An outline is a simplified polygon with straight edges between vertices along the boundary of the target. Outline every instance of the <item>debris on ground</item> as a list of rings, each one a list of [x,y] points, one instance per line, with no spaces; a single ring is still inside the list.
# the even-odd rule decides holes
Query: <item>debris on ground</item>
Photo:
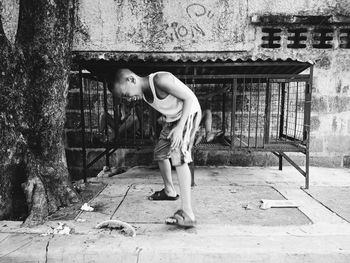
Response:
[[[242,204],[242,208],[246,209],[244,210],[249,210],[253,209],[252,205],[248,203],[244,203],[246,204]]]
[[[128,169],[128,167],[112,167],[104,166],[102,170],[98,173],[97,177],[99,178],[103,178],[112,177],[112,176],[126,172]]]
[[[54,235],[58,235],[56,234],[63,235],[71,235],[69,234],[73,233],[74,229],[73,229],[66,224],[61,222],[58,222],[58,226],[54,228],[55,227],[51,227],[51,229],[46,232],[48,233],[42,234],[41,235],[41,236],[45,236],[53,234]]]
[[[88,203],[84,203],[82,207],[80,209],[83,211],[91,212],[94,211],[94,208],[89,205]]]
[[[99,229],[104,228],[119,230],[123,235],[134,237],[136,236],[136,231],[134,228],[134,227],[127,223],[119,220],[106,220],[108,221],[104,221],[95,226],[95,228]]]
[[[84,190],[86,189],[86,185],[83,179],[80,180],[73,183],[73,185],[74,189],[79,193]]]
[[[261,203],[260,208],[264,210],[271,208],[294,208],[299,207],[299,204],[292,200],[273,200],[261,199]]]
[[[75,220],[78,222],[86,222],[86,219],[83,219],[79,218]]]

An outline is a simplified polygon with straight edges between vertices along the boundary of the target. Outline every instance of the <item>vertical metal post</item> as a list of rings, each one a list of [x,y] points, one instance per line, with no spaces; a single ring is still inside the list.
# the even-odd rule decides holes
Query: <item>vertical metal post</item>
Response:
[[[285,82],[283,82],[281,86],[281,111],[280,116],[279,133],[279,139],[281,138],[283,133],[284,120],[284,116],[285,98]],[[280,153],[279,158],[279,170],[282,170],[283,164],[283,157]]]
[[[306,83],[305,96],[304,117],[304,139],[306,146],[306,153],[305,174],[305,188],[309,190],[309,183],[310,178],[309,171],[309,156],[310,134],[310,130],[311,100],[312,95],[313,79],[313,65],[311,65],[310,70],[310,75],[308,83]]]
[[[124,135],[125,143],[126,143],[128,138],[127,137],[127,129],[125,128],[126,126],[126,107],[125,102],[122,106],[121,104],[121,110],[123,111],[124,117],[123,121],[120,124],[120,126],[124,127]]]
[[[279,119],[280,109],[281,105],[280,107],[281,97],[281,84],[283,83],[279,82],[278,83],[278,98],[277,96],[278,103],[277,108],[276,125],[276,141],[278,141],[279,133]]]
[[[283,156],[279,153],[278,157],[279,159],[279,170],[282,170],[283,168]]]
[[[286,91],[285,86],[285,82],[282,83],[281,98],[281,108],[280,121],[279,138],[280,140],[282,136],[283,134],[284,126],[284,122],[285,106],[285,97]]]
[[[120,119],[120,111],[119,106],[120,108],[119,101],[117,98],[113,97],[113,113],[114,119],[113,117],[114,125],[114,134],[115,132],[114,139],[114,145],[115,147],[118,140],[119,142],[119,131],[120,125],[119,121]],[[108,86],[108,83],[107,84]]]
[[[225,92],[222,95],[222,129],[224,136],[226,132],[226,116],[225,111],[226,107],[225,96],[226,95]],[[224,89],[224,84],[222,84],[222,89]]]
[[[140,126],[141,130],[141,139],[143,143],[144,141],[144,105],[143,107],[144,103],[145,102],[141,101],[141,124],[140,122],[141,128]]]
[[[287,89],[287,99],[286,106],[287,104],[286,111],[286,122],[285,122],[286,124],[285,135],[288,136],[288,130],[289,114],[289,106],[290,90],[290,82],[288,82]]]
[[[250,139],[251,123],[251,110],[252,94],[253,82],[253,78],[251,78],[249,92],[249,106],[248,123],[248,149],[250,146]]]
[[[232,98],[231,121],[231,149],[233,149],[234,148],[235,138],[236,117],[236,110],[237,86],[237,79],[236,76],[233,80],[232,93]]]
[[[270,122],[271,104],[271,98],[270,83],[269,79],[267,79],[266,86],[266,95],[265,104],[266,102],[265,109],[265,115],[264,134],[264,144],[268,144],[269,143],[270,131]]]
[[[258,148],[258,129],[259,119],[260,103],[260,77],[258,80],[258,93],[257,98],[258,96],[257,109],[256,124],[255,139],[255,147]]]
[[[133,129],[133,145],[136,145],[136,134],[135,119],[135,112],[136,108],[135,103],[134,101],[132,104],[132,113]],[[126,128],[127,130],[127,127]]]
[[[99,83],[97,80],[96,85],[96,92],[97,108],[97,120],[98,130],[100,133],[100,125],[101,127],[100,120],[100,100],[99,87]]]
[[[84,106],[84,98],[82,82],[82,70],[80,66],[79,68],[79,81],[80,101],[80,109],[81,125],[81,129],[82,149],[82,153],[83,173],[83,177],[85,184],[87,181],[87,173],[86,158],[86,154],[85,135],[85,125]]]
[[[107,100],[107,84],[105,80],[104,79],[103,85],[104,103],[104,112],[106,115],[106,117],[108,113]],[[105,133],[107,141],[106,146],[106,152],[109,148],[108,141],[109,143],[108,136],[108,125],[106,125],[105,129]],[[107,151],[106,156],[106,162],[105,162],[107,167],[111,166],[110,165],[109,158],[109,154]],[[118,132],[117,130],[116,132]]]
[[[89,119],[88,126],[90,129],[90,135],[89,133],[90,140],[90,144],[92,144],[93,133],[92,128],[92,111],[91,94],[91,90],[93,81],[89,79],[87,80],[88,84],[87,86],[88,98],[89,114]]]
[[[192,157],[192,163],[191,161],[189,168],[190,166],[191,178],[191,185],[193,188],[196,184],[195,183],[195,161],[193,149],[192,148],[192,153],[191,151]],[[195,80],[193,77],[192,81],[193,87],[193,91],[195,94],[196,89],[195,84]],[[194,76],[196,76],[197,72],[195,66],[194,69]],[[186,71],[187,73],[187,70]]]
[[[243,122],[245,102],[245,89],[246,81],[245,77],[243,77],[242,86],[243,86],[242,93],[242,101],[241,105],[242,103],[241,114],[241,125],[240,142],[240,148],[242,147],[243,133]]]
[[[298,98],[299,86],[299,82],[295,83],[297,84],[296,91],[295,106],[295,118],[294,133],[294,141],[296,140],[296,136],[297,124],[298,118],[297,120],[298,114]]]

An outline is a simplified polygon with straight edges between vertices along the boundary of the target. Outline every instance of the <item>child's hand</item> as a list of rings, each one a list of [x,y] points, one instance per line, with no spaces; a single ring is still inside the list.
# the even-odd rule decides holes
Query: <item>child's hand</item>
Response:
[[[182,140],[183,128],[179,127],[180,126],[175,126],[170,132],[168,136],[166,137],[169,139],[171,139],[171,149],[174,149],[182,145]]]

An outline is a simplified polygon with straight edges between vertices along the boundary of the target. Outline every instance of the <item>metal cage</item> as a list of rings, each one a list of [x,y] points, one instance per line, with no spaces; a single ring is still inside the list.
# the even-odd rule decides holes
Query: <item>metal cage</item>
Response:
[[[171,72],[191,88],[199,99],[203,109],[209,109],[216,119],[212,128],[219,136],[209,143],[201,138],[196,146],[198,150],[259,151],[270,151],[279,158],[279,167],[281,171],[283,158],[296,168],[305,178],[305,187],[309,188],[309,146],[312,75],[312,64],[291,61],[269,61],[185,63],[117,62],[94,62],[86,61],[80,64],[80,78],[81,128],[84,175],[86,179],[86,170],[103,157],[109,167],[109,157],[117,148],[142,147],[152,147],[160,130],[159,115],[144,102],[131,103],[129,104],[112,97],[108,89],[107,77],[113,69],[121,67],[128,67],[141,76],[160,70]],[[288,152],[299,152],[305,155],[305,166],[304,170],[287,155]],[[104,152],[92,160],[87,160],[86,147],[105,147]],[[101,121],[107,121],[102,115],[109,116],[109,125],[101,125]]]

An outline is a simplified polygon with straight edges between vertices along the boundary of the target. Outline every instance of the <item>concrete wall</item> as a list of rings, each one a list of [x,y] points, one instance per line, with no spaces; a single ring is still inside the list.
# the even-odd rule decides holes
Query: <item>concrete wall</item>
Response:
[[[343,29],[349,28],[349,23],[332,23],[328,26],[332,39],[330,48],[316,48],[318,33],[314,30],[325,25],[290,25],[283,23],[267,27],[281,29],[280,48],[262,48],[262,37],[267,35],[261,30],[267,26],[252,22],[257,16],[286,17],[296,15],[308,16],[323,15],[330,15],[334,21],[346,21],[350,15],[350,0],[295,0],[291,1],[279,0],[204,0],[200,1],[188,0],[80,0],[77,4],[76,30],[73,49],[77,52],[94,52],[96,58],[108,59],[108,52],[118,52],[119,56],[135,55],[141,58],[150,57],[158,57],[174,59],[213,59],[217,58],[228,59],[285,59],[289,58],[301,61],[309,61],[315,65],[314,74],[312,110],[311,147],[313,164],[329,166],[350,166],[350,45],[343,42],[349,41],[349,34],[341,33]],[[3,1],[2,18],[5,32],[10,40],[13,40],[17,29],[18,9],[18,1]],[[73,82],[70,93],[67,117],[67,129],[68,137],[77,128],[73,121],[79,119],[77,92]],[[288,48],[290,32],[289,28],[307,27],[305,48]],[[265,165],[274,164],[274,161],[253,161],[243,163]],[[67,145],[69,151],[77,151],[77,146]],[[208,154],[203,154],[210,164],[212,159]],[[264,154],[263,159],[269,160]],[[76,168],[80,164],[75,162]]]
[[[274,0],[205,0],[201,1],[167,0],[160,1],[104,0],[79,0],[77,20],[79,26],[75,36],[74,50],[79,51],[95,51],[99,57],[109,59],[104,56],[110,52],[122,52],[125,58],[129,53],[144,58],[144,52],[153,57],[161,56],[173,59],[213,59],[218,58],[229,59],[292,59],[311,62],[315,65],[313,89],[311,139],[311,164],[335,167],[350,167],[350,52],[349,45],[344,45],[342,30],[350,25],[333,23],[328,26],[332,39],[330,48],[316,48],[318,34],[317,29],[321,25],[292,25],[282,22],[269,27],[281,29],[280,48],[262,48],[262,37],[266,35],[262,29],[267,26],[253,22],[259,16],[271,17],[306,16],[332,16],[332,21],[345,21],[350,16],[350,2],[337,0],[296,0],[292,1]],[[288,30],[299,27],[307,28],[305,48],[287,48],[291,42],[287,38],[292,35]],[[264,165],[275,164],[275,160],[267,155],[257,154],[258,158],[249,157],[249,161],[242,161],[241,164]],[[207,153],[202,155],[203,164],[213,164]],[[216,158],[216,164],[221,162]]]

